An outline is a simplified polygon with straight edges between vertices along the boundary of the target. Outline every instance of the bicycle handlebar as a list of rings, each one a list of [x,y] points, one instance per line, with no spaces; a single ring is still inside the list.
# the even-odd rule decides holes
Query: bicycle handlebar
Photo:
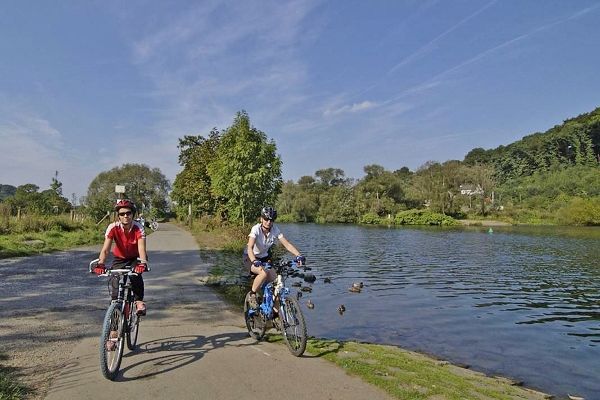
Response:
[[[132,272],[130,268],[116,269],[107,268],[107,273],[98,275],[99,276],[108,276],[112,273],[126,273],[131,276],[132,275],[136,276],[140,274]],[[98,264],[99,260],[98,258],[93,260],[89,263],[89,273],[93,273],[93,266]],[[147,261],[139,258],[136,259],[141,263],[145,263],[146,264],[147,272],[151,270],[149,266],[148,265]]]

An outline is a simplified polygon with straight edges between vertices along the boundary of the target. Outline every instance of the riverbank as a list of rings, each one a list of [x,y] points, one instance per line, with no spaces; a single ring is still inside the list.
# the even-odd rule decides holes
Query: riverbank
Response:
[[[396,398],[403,399],[460,399],[464,398],[493,399],[546,399],[552,396],[531,389],[518,386],[516,382],[500,377],[493,377],[425,355],[409,351],[393,346],[388,346],[366,343],[348,342],[319,338],[310,338],[307,349],[312,356],[323,358],[341,367],[349,374],[358,376],[365,381],[380,388]],[[229,303],[241,309],[240,297],[246,289],[235,284],[228,284],[236,281],[235,277],[239,274],[239,258],[240,247],[237,252],[231,252],[239,243],[240,237],[218,228],[213,228],[210,232],[195,228],[193,233],[201,249],[206,249],[203,253],[212,263],[211,275],[207,282],[211,282]],[[267,341],[281,341],[280,335],[269,335]]]
[[[468,219],[464,219],[462,220],[457,220],[461,225],[466,226],[483,226],[487,227],[504,226],[512,226],[512,224],[506,222],[495,220],[480,220]]]

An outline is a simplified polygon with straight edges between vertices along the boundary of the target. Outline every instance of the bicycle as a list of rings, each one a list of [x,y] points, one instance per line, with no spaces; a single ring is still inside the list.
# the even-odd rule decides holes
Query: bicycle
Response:
[[[105,273],[98,276],[110,277],[118,277],[119,280],[117,300],[112,300],[106,312],[100,337],[100,364],[102,373],[104,377],[110,380],[114,380],[118,373],[123,354],[125,341],[129,350],[134,350],[136,346],[139,332],[139,325],[141,316],[137,316],[131,284],[126,277],[139,275],[131,271],[131,265],[125,268],[115,269],[110,269]],[[96,259],[89,263],[89,272],[93,273],[94,266],[98,264],[99,259]],[[146,261],[139,259],[137,260],[145,263]],[[151,270],[148,266],[147,271]],[[108,345],[112,342],[114,345]],[[107,349],[109,346],[113,349]]]
[[[274,267],[277,274],[276,281],[267,283],[262,286],[262,298],[257,309],[250,307],[249,301],[250,291],[246,294],[244,305],[244,314],[246,326],[251,337],[260,341],[265,335],[268,323],[283,334],[284,340],[290,352],[297,357],[301,356],[305,351],[307,342],[307,330],[304,316],[300,308],[298,301],[295,296],[290,296],[290,290],[285,284],[285,278],[290,275],[299,276],[292,270],[298,266],[295,261],[288,261]],[[279,302],[279,312],[275,315],[274,308],[276,300]],[[268,263],[261,263],[265,269],[269,269],[273,266]]]
[[[148,227],[152,229],[153,231],[157,231],[159,229],[159,225],[155,218],[150,218],[152,219],[147,220],[143,217],[140,217],[136,219],[144,228]]]
[[[153,218],[148,221],[148,225],[153,231],[157,231],[159,228],[158,221],[157,223],[156,219]]]

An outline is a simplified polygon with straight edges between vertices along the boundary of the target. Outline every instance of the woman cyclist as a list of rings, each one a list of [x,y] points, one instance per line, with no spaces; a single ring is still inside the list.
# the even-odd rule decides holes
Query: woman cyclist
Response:
[[[133,265],[133,271],[139,275],[130,275],[133,295],[134,294],[136,310],[137,315],[146,315],[146,306],[144,302],[144,285],[142,273],[146,271],[147,267],[145,263],[140,263],[137,259],[147,260],[146,243],[146,237],[143,225],[134,220],[136,209],[135,204],[129,200],[125,199],[121,199],[115,204],[114,209],[117,213],[117,220],[109,225],[105,234],[105,241],[98,257],[99,261],[93,272],[97,274],[101,274],[106,272],[105,261],[109,254],[113,241],[115,244],[113,251],[113,259],[112,268],[120,268]],[[116,299],[118,294],[115,289],[115,283],[118,287],[118,282],[112,282],[112,298]]]
[[[303,257],[293,244],[286,239],[279,229],[274,223],[277,217],[277,212],[273,207],[267,206],[261,209],[261,222],[253,226],[249,234],[248,242],[244,252],[244,264],[247,270],[256,276],[252,284],[251,292],[249,303],[252,308],[258,307],[256,296],[257,290],[262,287],[263,283],[275,281],[276,277],[275,271],[271,269],[267,270],[262,266],[262,262],[271,261],[271,247],[279,241],[288,251],[296,256],[296,260],[301,266],[305,261],[305,257]]]

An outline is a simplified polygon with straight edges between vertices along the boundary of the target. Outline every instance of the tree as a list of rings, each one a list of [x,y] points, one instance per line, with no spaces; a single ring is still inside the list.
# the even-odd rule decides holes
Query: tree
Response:
[[[15,193],[17,188],[14,186],[10,185],[6,185],[0,184],[0,202],[9,197],[14,196]]]
[[[123,166],[114,168],[109,171],[102,172],[90,183],[86,198],[86,206],[89,213],[96,218],[101,218],[106,212],[111,210],[116,200],[115,185],[125,185],[125,196],[133,201],[137,206],[139,212],[145,212],[155,216],[163,216],[168,210],[167,200],[170,183],[157,167],[153,169],[143,164],[124,164]]]
[[[208,172],[208,165],[216,156],[217,148],[220,141],[220,133],[214,128],[207,138],[200,136],[186,136],[179,140],[178,148],[180,149],[179,164],[185,168],[177,175],[173,185],[173,191],[170,196],[181,206],[191,205],[195,212],[201,213],[212,214],[216,211],[217,199],[213,196],[211,188],[211,179]]]
[[[6,201],[10,206],[14,214],[19,208],[23,211],[39,214],[46,214],[50,213],[50,208],[43,194],[38,192],[39,186],[32,184],[26,184],[17,187],[14,196],[10,197]]]
[[[281,159],[276,153],[276,146],[273,140],[268,140],[266,134],[251,126],[249,117],[245,110],[237,113],[232,125],[222,134],[214,160],[208,164],[208,173],[210,177],[213,196],[223,199],[224,208],[223,213],[233,220],[245,223],[250,217],[257,216],[262,206],[274,203],[282,185],[281,170]]]
[[[345,174],[343,170],[338,168],[329,168],[325,169],[316,170],[315,175],[320,181],[322,185],[327,186],[338,186],[343,184],[347,181],[344,178]]]
[[[396,204],[404,201],[404,191],[402,187],[402,181],[399,176],[386,170],[381,166],[373,164],[363,167],[366,175],[356,186],[358,211],[361,215],[367,212],[381,216],[395,213],[396,209]]]

